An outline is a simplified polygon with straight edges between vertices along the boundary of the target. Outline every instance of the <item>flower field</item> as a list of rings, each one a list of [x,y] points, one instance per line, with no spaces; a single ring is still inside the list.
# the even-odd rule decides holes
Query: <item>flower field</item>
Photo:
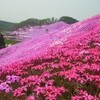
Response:
[[[31,26],[28,28],[20,28],[16,31],[11,32],[10,35],[15,35],[16,36],[18,40],[23,41],[33,38],[36,38],[42,35],[50,33],[53,31],[56,31],[60,28],[64,27],[69,26],[69,25],[61,21],[59,22],[57,22],[49,25],[39,26],[31,27]]]
[[[85,20],[68,26],[69,25],[61,25],[63,26],[56,29],[51,28],[51,30],[48,34],[46,33],[36,37],[35,36],[32,38],[4,49],[0,50],[0,100],[100,100],[100,15],[98,15],[91,18]],[[30,32],[29,30],[29,34],[31,34]],[[28,35],[28,30],[27,33]]]

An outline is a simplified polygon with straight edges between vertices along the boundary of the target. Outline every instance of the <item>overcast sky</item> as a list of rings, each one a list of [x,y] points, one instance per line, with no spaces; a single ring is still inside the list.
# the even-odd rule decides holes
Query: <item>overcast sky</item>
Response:
[[[0,20],[2,20],[14,22],[19,22],[23,20],[25,20],[29,18],[40,18],[55,17],[60,18],[58,17],[65,16],[70,16],[75,18],[79,20],[82,20],[89,17],[93,16],[97,14],[100,14],[100,0],[0,0]]]

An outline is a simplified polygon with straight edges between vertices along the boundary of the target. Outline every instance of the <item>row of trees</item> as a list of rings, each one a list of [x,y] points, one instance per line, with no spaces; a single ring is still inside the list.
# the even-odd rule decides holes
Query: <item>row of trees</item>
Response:
[[[58,19],[53,17],[51,18],[42,19],[38,19],[32,18],[21,22],[17,24],[16,23],[15,29],[22,28],[20,27],[24,27],[27,26],[25,27],[32,26],[37,26],[38,25],[39,26],[51,24],[57,22],[62,21],[68,24],[72,24],[76,22],[77,22],[79,21],[71,17],[66,16],[62,16],[62,17]]]
[[[50,24],[58,21],[56,18],[52,17],[53,18],[40,19],[33,18],[25,20],[26,21],[23,21],[16,25],[15,29],[17,29],[21,27],[25,27],[26,25],[26,27],[31,26],[40,26]]]

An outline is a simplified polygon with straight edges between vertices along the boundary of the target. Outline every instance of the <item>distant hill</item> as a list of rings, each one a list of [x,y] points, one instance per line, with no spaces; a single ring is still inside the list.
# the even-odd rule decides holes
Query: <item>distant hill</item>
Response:
[[[79,21],[71,17],[67,16],[63,16],[58,20],[61,21],[62,21],[68,24],[72,24],[77,22]]]
[[[38,23],[38,19],[31,18],[26,20],[25,20],[19,23],[14,27],[17,29],[23,27],[33,26],[40,25]]]
[[[52,18],[40,19],[31,18],[21,22],[20,23],[16,25],[16,29],[27,26],[27,27],[30,26],[38,26],[51,24],[57,22],[62,21],[68,24],[72,24],[77,22],[79,21],[71,17],[65,16],[60,17],[62,18],[57,19],[53,17]]]
[[[15,26],[17,23],[15,23],[3,21],[0,20],[0,30],[3,31],[9,31],[14,30]]]
[[[40,26],[49,24],[59,21],[53,17],[51,18],[41,19],[31,18],[21,22],[16,25],[16,29],[23,27],[34,26]]]
[[[3,21],[0,20],[0,30],[3,31],[11,31],[15,30],[19,28],[31,26],[39,26],[51,24],[57,22],[62,21],[68,24],[72,24],[76,22],[77,22],[79,21],[71,17],[65,16],[60,17],[62,18],[57,19],[53,17],[52,18],[40,19],[32,18],[22,21],[19,23],[15,23]]]

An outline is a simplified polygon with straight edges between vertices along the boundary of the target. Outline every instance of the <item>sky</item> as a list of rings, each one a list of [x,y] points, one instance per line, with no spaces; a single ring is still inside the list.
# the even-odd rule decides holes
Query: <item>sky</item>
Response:
[[[40,19],[45,18],[49,18],[54,17],[58,18],[62,16],[69,16],[77,19],[78,20],[82,20],[95,15],[100,14],[100,0],[0,0],[0,20],[8,21],[13,22],[19,22],[25,20],[29,18],[36,18]]]

